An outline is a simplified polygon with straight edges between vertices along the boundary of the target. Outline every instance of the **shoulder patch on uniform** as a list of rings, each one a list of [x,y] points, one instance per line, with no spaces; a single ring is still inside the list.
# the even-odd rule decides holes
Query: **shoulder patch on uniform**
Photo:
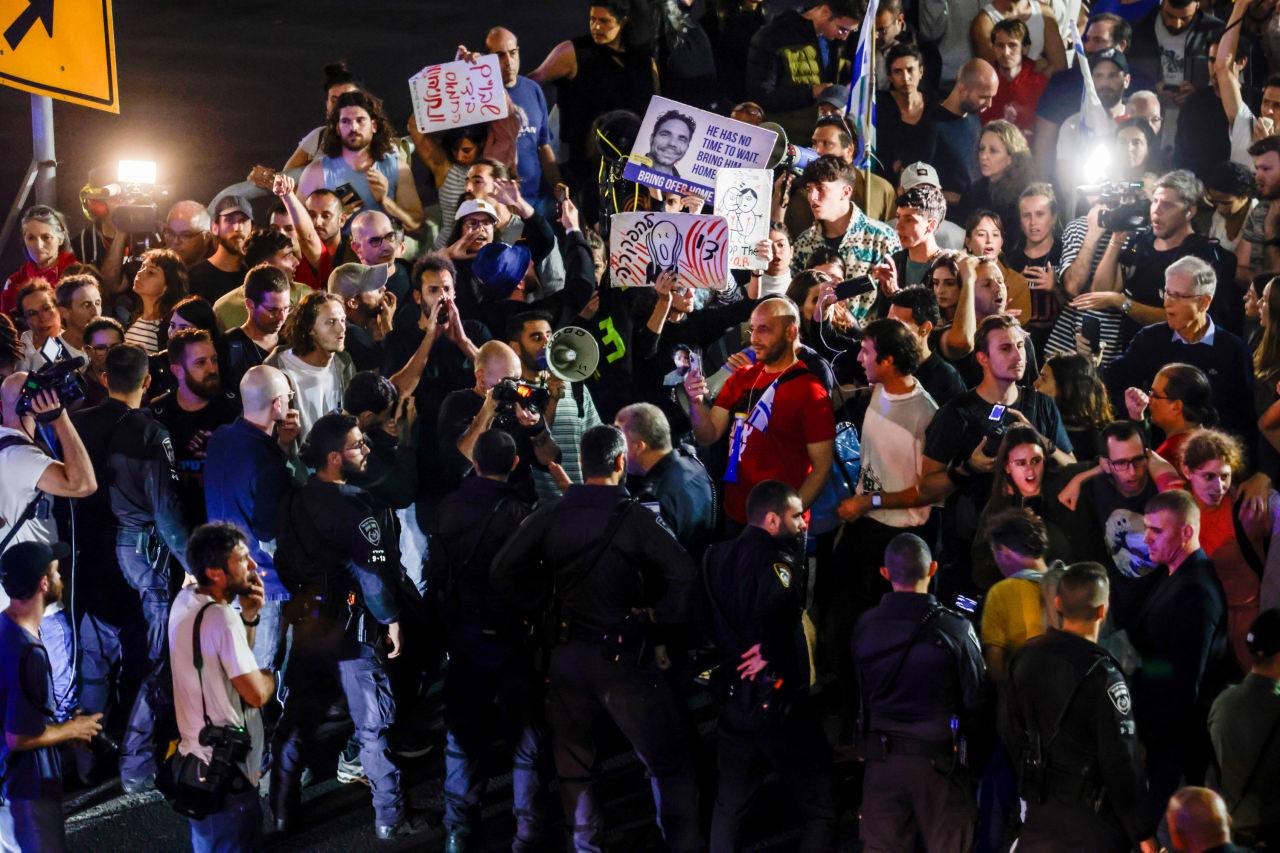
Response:
[[[175,464],[175,453],[170,439],[167,435],[161,443],[167,459],[171,466]]]
[[[368,517],[360,522],[358,526],[361,533],[371,545],[376,547],[380,545],[381,535],[381,529],[376,519],[372,517]]]
[[[1131,709],[1131,697],[1126,683],[1122,682],[1118,682],[1107,687],[1107,694],[1113,705],[1119,713],[1126,715],[1130,713]]]
[[[789,589],[792,578],[792,568],[786,562],[776,562],[771,565],[774,572],[784,589]]]

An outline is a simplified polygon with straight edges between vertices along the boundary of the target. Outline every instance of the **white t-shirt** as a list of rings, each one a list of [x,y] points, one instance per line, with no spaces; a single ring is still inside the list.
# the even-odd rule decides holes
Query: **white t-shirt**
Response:
[[[313,129],[300,140],[298,144],[298,149],[303,151],[309,155],[313,160],[319,156],[320,151],[321,136],[325,126],[320,126]]]
[[[1212,217],[1208,237],[1216,239],[1225,250],[1234,252],[1243,232],[1237,234],[1236,239],[1231,239],[1227,234],[1225,218],[1219,213],[1215,211]],[[1248,203],[1248,211],[1251,212],[1258,203],[1258,199],[1251,198]]]
[[[178,751],[183,755],[194,754],[207,763],[212,755],[212,748],[199,745],[199,734],[205,723],[205,711],[213,725],[245,727],[251,736],[252,748],[242,767],[250,781],[256,785],[261,768],[264,734],[259,709],[244,705],[230,679],[259,670],[238,612],[229,605],[215,604],[206,610],[201,626],[202,673],[198,676],[193,663],[192,636],[196,617],[202,606],[214,600],[190,587],[180,591],[171,609],[168,630],[175,708],[180,736]],[[204,709],[201,703],[201,681],[203,685]]]
[[[278,350],[266,361],[286,373],[296,392],[294,407],[299,411],[301,427],[300,439],[304,439],[313,424],[323,415],[340,410],[345,386],[342,361],[335,355],[326,367],[314,367],[295,355],[291,350]]]
[[[1253,131],[1255,119],[1254,115],[1249,107],[1241,101],[1239,109],[1230,129],[1230,160],[1241,165],[1250,170],[1254,169],[1252,156],[1248,152],[1248,148],[1253,144]]]
[[[9,534],[11,525],[22,513],[38,492],[37,485],[46,468],[56,460],[32,444],[18,444],[0,451],[0,535],[0,541]],[[56,526],[52,518],[40,519],[33,517],[24,523],[7,546],[6,550],[16,544],[29,541],[51,543],[58,539]],[[0,438],[11,436],[27,438],[23,432],[0,426]],[[10,599],[0,587],[0,609],[7,607]]]
[[[1176,35],[1169,33],[1162,20],[1158,15],[1154,23],[1155,34],[1160,52],[1161,83],[1172,86],[1178,86],[1185,81],[1186,43],[1190,30],[1189,26]]]
[[[905,394],[895,395],[887,393],[882,385],[876,384],[863,422],[861,472],[857,493],[898,492],[918,484],[921,475],[925,432],[939,406],[917,381],[915,389]],[[867,515],[882,524],[901,528],[922,525],[928,521],[931,508],[927,506],[907,509],[872,509]]]

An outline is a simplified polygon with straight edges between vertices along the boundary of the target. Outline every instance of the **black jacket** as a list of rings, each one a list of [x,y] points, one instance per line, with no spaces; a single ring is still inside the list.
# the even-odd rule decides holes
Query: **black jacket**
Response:
[[[550,598],[553,581],[561,618],[590,629],[607,629],[621,624],[634,608],[653,607],[659,623],[684,623],[697,570],[690,557],[653,513],[630,500],[626,489],[620,486],[572,485],[563,497],[543,503],[524,522],[495,558],[491,571],[492,588],[514,608],[527,613],[541,608]],[[625,513],[607,547],[601,540],[615,512]],[[585,565],[600,547],[604,548],[594,566]]]
[[[1131,46],[1126,55],[1134,75],[1139,73],[1158,83],[1163,79],[1160,47],[1156,34],[1156,24],[1160,16],[1160,8],[1158,3],[1147,16],[1134,24]],[[1211,43],[1216,42],[1225,26],[1221,20],[1206,12],[1202,8],[1195,16],[1189,25],[1184,54],[1188,65],[1195,60],[1208,57],[1208,48]],[[1192,82],[1189,66],[1186,80]]]

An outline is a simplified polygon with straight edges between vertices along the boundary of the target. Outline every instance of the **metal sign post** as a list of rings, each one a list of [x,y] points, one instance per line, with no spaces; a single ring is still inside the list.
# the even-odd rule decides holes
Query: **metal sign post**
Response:
[[[52,98],[42,95],[31,95],[31,104],[33,160],[38,170],[34,188],[36,203],[54,206],[56,198],[56,164],[54,126]]]

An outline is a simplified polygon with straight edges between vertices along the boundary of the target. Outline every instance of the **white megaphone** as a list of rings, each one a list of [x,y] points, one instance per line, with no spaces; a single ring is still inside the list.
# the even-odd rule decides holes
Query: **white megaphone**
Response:
[[[547,368],[551,374],[567,382],[583,381],[594,373],[599,361],[599,348],[591,333],[581,327],[569,326],[556,331],[548,338],[544,354]]]
[[[789,171],[797,177],[801,175],[808,164],[820,156],[815,150],[801,146],[790,144],[785,129],[779,124],[772,122],[763,122],[760,127],[778,134],[775,144],[767,162],[767,168],[775,171],[779,169]]]

